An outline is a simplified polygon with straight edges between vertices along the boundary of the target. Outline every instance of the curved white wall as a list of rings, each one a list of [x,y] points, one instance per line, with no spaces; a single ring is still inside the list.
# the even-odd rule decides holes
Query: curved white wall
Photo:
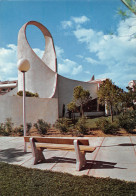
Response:
[[[40,98],[49,98],[53,96],[55,92],[56,88],[56,81],[57,77],[56,68],[56,56],[52,37],[48,30],[41,24],[37,22],[33,21],[31,21],[27,23],[20,29],[18,36],[18,61],[22,58],[29,60],[30,64],[30,70],[25,74],[26,76],[26,90],[34,93],[38,93]],[[38,27],[43,33],[46,40],[46,44],[45,51],[43,55],[43,58],[41,59],[37,56],[28,43],[26,37],[26,27],[29,25],[34,25]],[[22,90],[23,89],[22,78],[22,74],[19,70],[18,73],[18,91]]]
[[[57,84],[58,90],[58,94],[59,110],[59,116],[63,115],[62,114],[62,108],[64,103],[66,107],[68,103],[72,101],[73,97],[73,93],[74,87],[78,86],[82,86],[84,89],[89,90],[90,94],[92,98],[93,99],[97,98],[97,93],[96,95],[97,89],[97,84],[91,84],[87,82],[77,81],[78,80],[73,80],[63,77],[59,75],[58,76],[58,86]]]
[[[75,80],[73,80],[63,77],[58,74],[57,73],[57,64],[56,55],[54,47],[53,39],[49,31],[41,24],[35,21],[31,21],[27,23],[20,29],[18,37],[18,60],[22,58],[25,58],[29,60],[30,64],[30,69],[26,74],[26,90],[34,93],[38,93],[40,98],[58,98],[59,114],[61,117],[63,104],[67,105],[71,100],[72,102],[73,95],[73,91],[74,87],[79,86],[79,85],[88,90],[89,90],[90,93],[93,99],[97,97],[97,84],[93,83],[83,82]],[[42,32],[44,36],[46,41],[46,45],[44,53],[42,59],[39,58],[34,52],[31,48],[27,41],[26,36],[26,29],[28,25],[34,25],[38,27]],[[23,89],[22,82],[22,73],[18,71],[18,90],[22,90]]]

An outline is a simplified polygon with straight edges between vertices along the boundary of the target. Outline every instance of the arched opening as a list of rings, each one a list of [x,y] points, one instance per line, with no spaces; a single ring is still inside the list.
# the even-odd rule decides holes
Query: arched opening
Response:
[[[37,57],[38,55],[41,59],[45,50],[45,39],[43,34],[39,28],[38,28],[34,25],[28,25],[26,29],[26,37],[28,42],[30,46],[37,55]]]

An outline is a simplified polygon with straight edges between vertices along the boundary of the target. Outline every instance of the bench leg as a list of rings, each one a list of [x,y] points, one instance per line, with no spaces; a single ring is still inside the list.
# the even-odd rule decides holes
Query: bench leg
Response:
[[[79,140],[74,140],[74,144],[76,156],[76,170],[79,171],[80,171],[80,170],[86,163],[85,152],[81,152],[79,148],[78,141]]]
[[[38,163],[39,161],[42,162],[40,161],[45,161],[45,158],[42,151],[43,151],[43,150],[39,148],[40,149],[36,148],[36,146],[34,140],[34,138],[30,138],[30,142],[32,151],[33,159],[33,163],[34,165]]]

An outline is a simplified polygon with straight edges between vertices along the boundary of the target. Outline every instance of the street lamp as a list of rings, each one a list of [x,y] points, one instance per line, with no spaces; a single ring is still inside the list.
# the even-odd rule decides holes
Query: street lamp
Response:
[[[22,72],[23,74],[23,119],[24,133],[24,138],[26,135],[26,115],[25,112],[26,114],[25,107],[25,72],[27,72],[29,70],[30,66],[30,64],[28,60],[26,59],[20,59],[17,64],[18,68],[18,70]],[[27,146],[26,148],[26,142],[24,142],[24,152],[26,152],[26,151]]]

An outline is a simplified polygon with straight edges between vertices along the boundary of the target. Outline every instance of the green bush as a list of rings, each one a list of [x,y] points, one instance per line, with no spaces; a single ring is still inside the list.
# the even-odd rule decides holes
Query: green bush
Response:
[[[75,128],[76,128],[79,133],[83,134],[87,134],[88,133],[88,129],[86,124],[87,122],[86,123],[86,118],[80,118],[76,124]]]
[[[116,134],[119,128],[119,124],[118,121],[116,121],[112,123],[108,120],[106,119],[103,118],[99,119],[97,122],[96,120],[96,124],[97,128],[101,129],[103,132],[103,133],[108,134]]]
[[[23,125],[18,126],[20,127],[15,127],[14,129],[14,133],[20,136],[23,136],[24,134],[24,130]]]
[[[13,125],[12,120],[11,118],[7,118],[5,122],[6,123],[1,123],[0,126],[0,134],[6,136],[12,135],[13,131],[13,127],[14,123]]]
[[[22,125],[18,126],[20,127],[15,127],[14,129],[14,133],[20,136],[23,136],[24,134],[24,126]],[[29,132],[32,126],[32,123],[27,123],[26,126],[26,130],[28,136],[29,134]]]
[[[0,134],[3,135],[4,135],[4,124],[2,123],[0,123]]]
[[[132,132],[133,128],[134,130],[136,126],[136,111],[129,111],[125,112],[125,113],[120,115],[118,119],[119,119],[119,124],[121,128],[123,128],[128,132]]]
[[[67,119],[65,118],[61,118],[63,119],[58,119],[55,124],[55,127],[60,130],[61,133],[65,133],[69,131],[69,124]]]
[[[26,97],[39,97],[38,93],[35,93],[35,94],[31,92],[27,91],[25,91],[26,93]],[[16,95],[23,96],[23,91],[20,91],[16,93],[18,94]]]
[[[7,118],[5,122],[6,123],[1,123],[0,126],[0,134],[6,136],[12,135],[13,129],[13,125],[15,124],[12,123],[12,119],[11,118]]]
[[[14,123],[12,123],[12,119],[11,118],[7,118],[5,123],[4,124],[4,128],[6,133],[8,133],[8,135],[11,135],[13,130]]]
[[[38,131],[40,134],[46,134],[48,129],[50,128],[50,124],[49,124],[43,120],[41,119],[40,118],[37,122],[37,123],[34,124],[34,126]]]
[[[32,127],[32,123],[28,123],[27,122],[26,127],[27,134],[29,134],[30,130]]]

